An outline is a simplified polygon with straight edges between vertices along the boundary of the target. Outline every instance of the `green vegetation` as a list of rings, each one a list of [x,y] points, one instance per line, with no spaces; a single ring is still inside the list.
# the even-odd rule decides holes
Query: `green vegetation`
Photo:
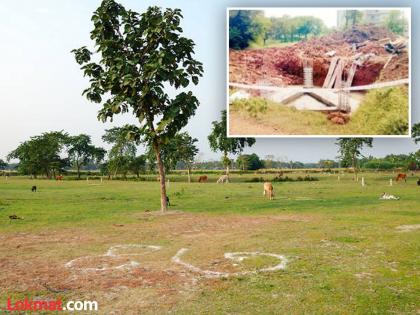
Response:
[[[30,175],[36,178],[39,175],[43,174],[49,178],[55,177],[58,174],[60,174],[64,167],[69,164],[69,160],[61,157],[60,154],[68,141],[68,135],[60,131],[61,132],[46,132],[41,135],[32,137],[28,140],[22,143],[13,151],[8,156],[8,160],[13,159],[18,159],[20,162],[18,166],[19,173]]]
[[[372,147],[373,138],[339,138],[337,143],[336,143],[339,147],[340,161],[342,166],[346,167],[351,166],[354,171],[354,178],[356,180],[359,169],[358,161],[362,155],[361,152],[364,147]]]
[[[208,138],[211,149],[215,152],[219,151],[223,153],[222,162],[226,169],[226,174],[229,175],[229,168],[232,162],[229,157],[229,154],[236,154],[241,153],[246,146],[251,147],[255,142],[255,138],[227,138],[227,124],[226,111],[222,111],[221,122],[213,121],[212,124],[213,125],[212,130]]]
[[[261,169],[264,167],[264,163],[259,157],[257,154],[253,153],[254,154],[246,154],[240,155],[237,159],[237,163],[238,167],[242,170],[256,170]]]
[[[363,173],[367,186],[363,188],[348,174],[333,175],[325,174],[316,175],[319,181],[308,182],[300,181],[274,183],[275,198],[272,202],[262,197],[262,183],[242,183],[256,175],[231,175],[231,185],[218,185],[214,183],[218,175],[210,173],[211,184],[187,183],[186,175],[172,175],[168,192],[173,208],[184,213],[165,216],[151,215],[145,210],[158,210],[160,189],[157,182],[100,181],[68,181],[30,180],[18,178],[0,179],[0,227],[2,267],[0,287],[0,304],[5,305],[7,297],[62,297],[64,301],[79,299],[94,299],[98,301],[101,313],[110,313],[117,307],[122,313],[163,314],[235,313],[272,314],[333,313],[346,314],[415,314],[418,308],[419,279],[417,275],[419,230],[403,231],[396,228],[405,225],[412,226],[419,223],[418,188],[415,184],[416,177],[409,177],[407,183],[388,185],[394,173]],[[223,252],[256,251],[282,254],[288,258],[286,270],[222,279],[207,280],[172,264],[170,258],[181,248],[190,248],[184,260],[203,268],[223,271]],[[154,256],[141,255],[140,266],[137,270],[94,273],[69,272],[63,265],[70,260],[87,255],[101,255],[112,245],[133,243],[162,245],[162,251]],[[272,261],[244,260],[244,268],[253,269]],[[385,191],[400,196],[400,201],[382,201],[377,198]],[[65,291],[58,293],[48,291],[40,284],[45,280],[50,287]],[[9,214],[21,215],[24,219],[9,222]],[[287,175],[293,179],[307,174],[298,172]],[[32,185],[38,185],[38,193],[29,192]],[[173,176],[182,177],[184,182],[172,181]],[[262,174],[267,180],[274,176]]]
[[[154,151],[159,172],[161,187],[161,207],[164,212],[167,207],[165,172],[161,156],[163,147],[184,127],[199,105],[199,101],[191,91],[177,91],[188,88],[192,84],[196,85],[203,73],[202,63],[193,58],[195,43],[190,39],[182,36],[182,30],[180,26],[182,15],[179,9],[162,9],[155,6],[149,7],[142,15],[127,9],[113,0],[103,0],[92,16],[94,27],[89,36],[95,42],[95,50],[91,51],[85,46],[73,50],[76,61],[89,79],[89,86],[83,93],[90,102],[103,103],[97,118],[103,121],[112,120],[115,115],[132,112],[140,124],[130,127],[129,136],[136,141],[145,143]],[[172,99],[170,93],[175,95]]]
[[[419,123],[412,125],[412,138],[414,139],[415,143],[416,143],[420,142],[420,123]]]
[[[402,11],[400,10],[392,10],[385,20],[383,22],[384,26],[385,26],[391,31],[397,34],[402,35],[407,31],[408,26],[408,22],[406,18],[404,16]]]
[[[306,39],[310,37],[319,36],[332,31],[334,29],[328,29],[321,19],[311,16],[297,16],[293,17],[286,15],[279,17],[266,17],[264,11],[256,10],[229,10],[229,48],[236,49],[271,47],[278,47]],[[403,35],[407,32],[408,22],[402,10],[391,10],[389,14],[379,23],[395,34]],[[363,11],[359,10],[345,10],[344,15],[345,22],[342,26],[343,29],[348,29],[356,25],[362,25],[370,23]]]
[[[351,121],[354,129],[359,130],[358,134],[372,134],[395,135],[403,135],[408,133],[409,104],[407,87],[394,87],[392,88],[388,88],[373,90],[368,92],[362,102],[359,108],[352,117]]]
[[[233,49],[243,49],[250,46],[255,47],[266,47],[269,42],[278,44],[282,43],[295,42],[303,39],[307,39],[310,36],[317,36],[327,31],[327,29],[322,20],[311,16],[306,16],[292,17],[285,15],[281,17],[275,17],[269,18],[265,17],[263,11],[255,10],[231,10],[229,13],[229,47]]]
[[[90,136],[85,134],[79,134],[81,135],[73,136],[69,137],[67,141],[67,147],[69,159],[71,164],[77,171],[78,178],[80,179],[81,175],[80,172],[81,168],[91,162],[98,164],[104,159],[106,152],[103,148],[96,147],[92,144]]]

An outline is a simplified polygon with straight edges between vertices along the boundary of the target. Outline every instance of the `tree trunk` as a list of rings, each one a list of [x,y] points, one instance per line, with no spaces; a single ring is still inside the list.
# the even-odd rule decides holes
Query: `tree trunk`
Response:
[[[188,166],[187,170],[188,178],[188,183],[191,183],[191,178],[190,169]]]
[[[357,171],[356,158],[353,154],[352,165],[353,163],[354,176],[353,180],[357,180],[357,174],[358,176]]]
[[[80,176],[80,166],[78,162],[76,164],[77,170],[77,174],[79,181],[81,177]]]
[[[157,163],[159,174],[160,181],[161,197],[161,211],[164,212],[167,210],[167,202],[166,187],[166,183],[165,172],[163,164],[161,157],[160,148],[156,140],[154,142],[154,148],[156,156]]]

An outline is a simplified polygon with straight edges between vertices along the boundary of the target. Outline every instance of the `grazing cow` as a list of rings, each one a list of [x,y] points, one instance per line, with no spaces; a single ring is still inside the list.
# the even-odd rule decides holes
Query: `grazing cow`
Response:
[[[56,180],[59,181],[63,180],[63,176],[62,175],[58,175],[57,177],[56,175]]]
[[[268,196],[271,201],[274,197],[274,194],[273,187],[271,182],[265,182],[264,185],[264,189],[263,194],[264,196],[268,195]]]
[[[32,186],[31,190],[32,192],[36,192],[37,190],[37,186]]]
[[[420,186],[420,178],[417,182],[417,185]]]
[[[400,180],[404,180],[405,182],[407,181],[406,177],[407,179],[407,174],[403,173],[399,173],[396,178],[396,182],[398,182]]]
[[[198,180],[199,183],[202,183],[207,182],[208,178],[207,176],[200,176]]]
[[[229,179],[228,175],[222,175],[217,181],[217,183],[229,183]]]

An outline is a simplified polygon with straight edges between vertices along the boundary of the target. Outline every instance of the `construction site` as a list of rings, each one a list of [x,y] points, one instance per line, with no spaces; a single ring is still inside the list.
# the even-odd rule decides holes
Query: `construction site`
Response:
[[[344,125],[351,119],[351,115],[356,112],[365,95],[369,90],[387,87],[409,85],[409,38],[398,36],[383,27],[371,25],[354,26],[346,31],[335,31],[320,37],[315,37],[283,47],[278,47],[257,49],[229,50],[229,73],[230,103],[236,99],[255,97],[263,97],[280,104],[294,107],[300,110],[320,111],[326,114],[326,118],[334,124]]]

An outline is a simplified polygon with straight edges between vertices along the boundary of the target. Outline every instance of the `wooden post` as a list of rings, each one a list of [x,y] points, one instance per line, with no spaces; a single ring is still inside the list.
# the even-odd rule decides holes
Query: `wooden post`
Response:
[[[365,180],[363,176],[362,178],[362,181],[361,182],[363,188],[365,185]]]
[[[389,185],[392,186],[393,186],[393,182],[392,177],[389,182]]]

